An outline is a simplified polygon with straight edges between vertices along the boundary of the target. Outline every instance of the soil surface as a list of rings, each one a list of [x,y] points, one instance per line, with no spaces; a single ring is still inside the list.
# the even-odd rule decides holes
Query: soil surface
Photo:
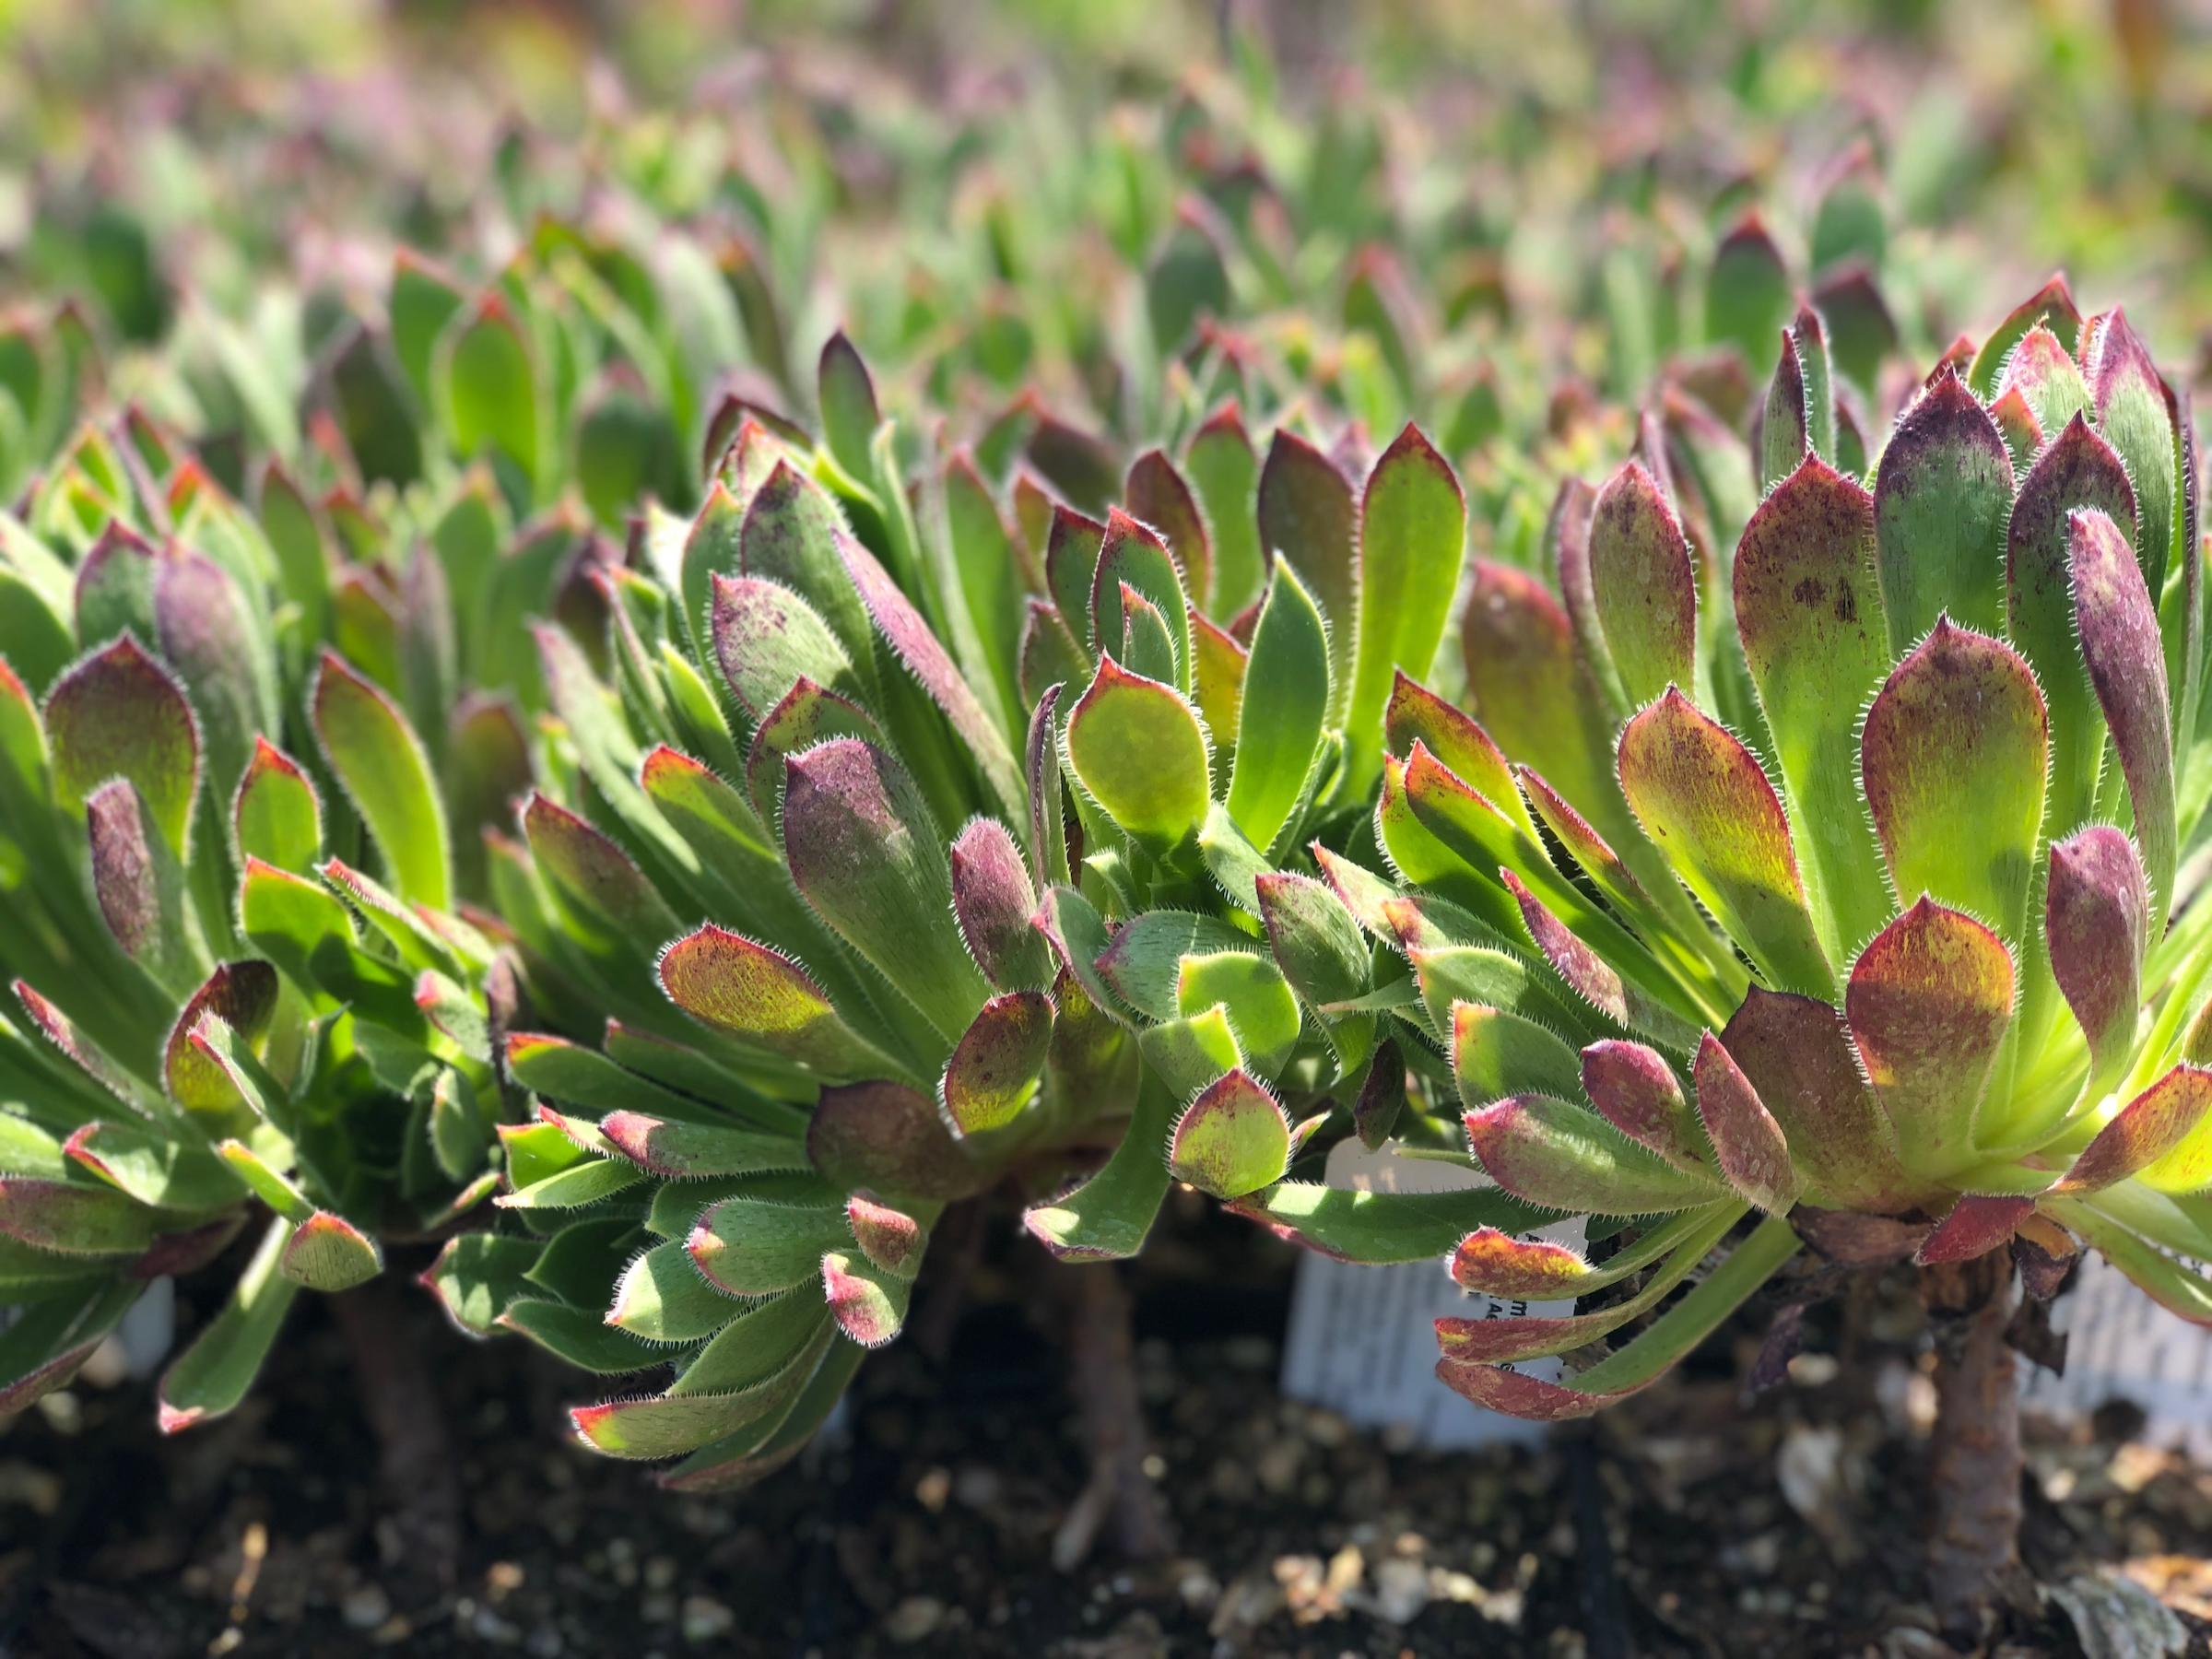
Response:
[[[1238,1221],[1182,1212],[1128,1285],[1136,1301],[1138,1382],[1177,1540],[1166,1561],[1054,1560],[1088,1464],[1053,1345],[1039,1260],[998,1217],[957,1290],[925,1288],[906,1338],[865,1367],[842,1435],[759,1490],[727,1499],[665,1498],[639,1468],[590,1455],[567,1440],[560,1408],[591,1390],[516,1339],[470,1344],[413,1291],[340,1319],[307,1298],[255,1396],[233,1417],[166,1442],[156,1433],[147,1385],[77,1386],[0,1430],[0,1653],[132,1659],[207,1654],[826,1655],[933,1653],[1134,1659],[1146,1655],[1823,1655],[1943,1659],[1919,1580],[1930,1390],[1906,1301],[1873,1290],[1814,1310],[1784,1380],[1747,1400],[1741,1388],[1770,1316],[1758,1311],[1679,1380],[1542,1449],[1432,1455],[1282,1398],[1274,1387],[1289,1287],[1289,1253]],[[2128,1623],[2183,1634],[2192,1653],[2212,1655],[2212,1474],[2130,1439],[2124,1411],[2064,1438],[2043,1433],[2031,1448],[2024,1552],[2034,1579],[1983,1653],[2123,1655]],[[379,1342],[378,1384],[406,1394],[407,1359],[442,1412],[365,1406],[349,1354]]]

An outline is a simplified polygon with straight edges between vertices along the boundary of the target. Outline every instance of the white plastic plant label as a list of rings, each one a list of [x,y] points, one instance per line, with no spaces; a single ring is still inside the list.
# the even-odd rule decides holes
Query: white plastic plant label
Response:
[[[2198,1458],[2212,1459],[2212,1331],[2190,1324],[2160,1307],[2095,1252],[2086,1252],[2075,1282],[2053,1307],[2053,1325],[2069,1337],[2065,1371],[2059,1376],[2040,1366],[2023,1365],[2023,1401],[2030,1409],[2063,1419],[2078,1418],[2114,1398],[2131,1400],[2145,1411],[2147,1420],[2141,1438],[2153,1444],[2181,1447]]]
[[[1359,1265],[1308,1253],[1299,1262],[1282,1367],[1281,1389],[1290,1398],[1329,1408],[1362,1429],[1398,1428],[1426,1449],[1451,1450],[1540,1440],[1544,1428],[1477,1407],[1435,1380],[1438,1353],[1432,1321],[1438,1317],[1555,1316],[1573,1312],[1572,1300],[1531,1303],[1467,1293],[1455,1286],[1441,1259],[1388,1266]],[[1354,1138],[1332,1149],[1324,1176],[1329,1187],[1368,1192],[1444,1192],[1491,1184],[1476,1168],[1370,1152]],[[1582,1218],[1569,1218],[1530,1235],[1580,1248],[1584,1234]],[[1548,1381],[1562,1375],[1561,1360],[1544,1357],[1512,1368]]]

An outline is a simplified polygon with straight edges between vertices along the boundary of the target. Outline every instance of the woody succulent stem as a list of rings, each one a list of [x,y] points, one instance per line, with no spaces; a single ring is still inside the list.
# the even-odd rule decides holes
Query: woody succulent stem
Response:
[[[1935,1328],[1936,1406],[1932,1478],[1935,1514],[1929,1558],[1930,1583],[1936,1610],[1946,1629],[1977,1635],[1986,1625],[2006,1576],[2017,1570],[2023,1459],[2019,1428],[2016,1357],[2006,1337],[2016,1299],[2010,1252],[1999,1249],[1967,1262],[1937,1265],[1924,1270],[1920,1286]]]
[[[1091,1465],[1090,1480],[1067,1514],[1054,1541],[1054,1561],[1065,1570],[1082,1561],[1103,1529],[1111,1549],[1136,1561],[1163,1559],[1173,1547],[1172,1528],[1159,1493],[1144,1468],[1148,1446],[1135,1368],[1130,1301],[1116,1267],[1103,1262],[1055,1277],[1064,1292],[1069,1325],[1066,1347],[1069,1379]]]

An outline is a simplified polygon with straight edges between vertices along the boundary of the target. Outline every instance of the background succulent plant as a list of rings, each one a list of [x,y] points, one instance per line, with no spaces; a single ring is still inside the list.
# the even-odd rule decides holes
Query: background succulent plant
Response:
[[[1363,920],[1408,955],[1431,1040],[1449,1054],[1474,1158],[1504,1189],[1542,1208],[1642,1219],[1609,1261],[1484,1230],[1459,1245],[1452,1270],[1465,1287],[1511,1296],[1591,1293],[1649,1266],[1637,1293],[1564,1320],[1440,1321],[1441,1377],[1477,1403],[1538,1418],[1581,1416],[1648,1384],[1806,1241],[1850,1264],[1911,1256],[1932,1271],[1973,1265],[1972,1333],[1945,1404],[1982,1420],[1939,1428],[1938,1592],[1971,1600],[2012,1556],[2018,1449],[2011,1392],[1972,1372],[2012,1366],[2002,1341],[2015,1255],[2030,1295],[2048,1295],[2086,1243],[2187,1318],[2212,1312],[2206,1281],[2171,1258],[2204,1251],[2212,1088],[2194,1042],[2206,962],[2190,850],[2202,839],[2200,560],[2192,427],[2121,310],[2083,318],[2055,280],[1975,348],[1947,356],[1879,447],[1866,488],[1842,469],[1816,313],[1792,324],[1754,452],[1771,485],[1735,544],[1686,536],[1656,443],[1555,525],[1560,598],[1522,571],[1477,566],[1462,632],[1472,715],[1453,750],[1421,737],[1395,745],[1406,828],[1386,785],[1377,832],[1414,897],[1377,902]],[[1640,1317],[1695,1275],[1695,1284],[1623,1347],[1556,1384],[1511,1369],[1513,1360],[1578,1349]]]
[[[489,1124],[500,1109],[486,1021],[513,988],[494,939],[458,916],[441,794],[428,753],[390,691],[331,651],[311,660],[308,621],[331,605],[318,522],[278,474],[265,480],[260,519],[231,499],[174,439],[138,416],[111,430],[86,426],[29,499],[24,517],[0,516],[0,551],[11,584],[6,626],[7,931],[0,949],[18,1010],[5,1020],[6,1093],[0,1201],[9,1299],[32,1304],[1,1339],[11,1406],[65,1382],[151,1278],[212,1262],[257,1208],[272,1217],[227,1306],[163,1380],[163,1422],[177,1428],[233,1406],[253,1379],[298,1288],[345,1290],[380,1271],[382,1236],[437,1228],[490,1193]]]

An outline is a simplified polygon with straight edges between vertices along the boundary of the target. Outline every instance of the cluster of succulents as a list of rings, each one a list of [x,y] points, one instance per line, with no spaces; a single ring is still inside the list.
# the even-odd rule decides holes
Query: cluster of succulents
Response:
[[[2211,1324],[2212,1168],[2203,563],[2190,407],[2119,309],[2085,317],[2055,280],[1983,336],[1923,337],[1949,295],[1892,244],[1872,151],[1847,146],[1783,240],[1733,186],[1627,231],[1603,213],[1573,221],[1558,298],[1510,276],[1501,216],[1404,206],[1379,123],[1344,106],[1300,136],[1246,88],[1205,80],[1092,155],[869,131],[935,218],[886,270],[838,220],[840,122],[817,107],[798,178],[700,124],[635,124],[581,152],[508,134],[489,226],[434,222],[435,255],[369,241],[218,302],[178,279],[182,255],[114,205],[56,186],[25,270],[82,280],[0,321],[0,1410],[65,1383],[154,1277],[236,1264],[236,1286],[161,1384],[171,1429],[238,1403],[300,1288],[345,1292],[404,1251],[465,1332],[517,1334],[600,1380],[576,1431],[689,1491],[740,1487],[793,1457],[910,1312],[933,1234],[951,1206],[1011,1194],[1030,1240],[1079,1273],[1139,1252],[1176,1183],[1342,1260],[1441,1263],[1469,1291],[1582,1305],[1570,1316],[1441,1321],[1439,1376],[1477,1404],[1544,1419],[1583,1415],[1652,1383],[1796,1257],[1920,1265],[1983,1335],[2093,1247],[2183,1316]],[[1453,1192],[1348,1192],[1321,1178],[1343,1141],[1480,1171]],[[1969,1596],[2012,1547],[2005,1500],[1938,1566]],[[1588,1218],[1585,1248],[1526,1235],[1561,1215]],[[1044,180],[1050,236],[1006,180]],[[2004,1371],[1994,1337],[1953,1371]]]

